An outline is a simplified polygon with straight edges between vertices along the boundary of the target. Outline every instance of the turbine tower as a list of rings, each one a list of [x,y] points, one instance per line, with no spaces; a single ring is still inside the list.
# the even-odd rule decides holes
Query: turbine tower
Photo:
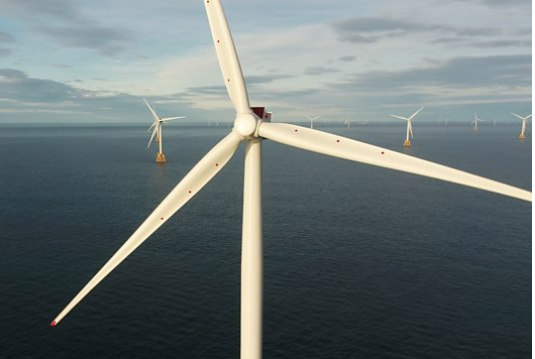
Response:
[[[230,99],[236,111],[233,129],[200,160],[122,246],[50,324],[55,326],[97,285],[174,214],[198,193],[230,160],[241,143],[245,143],[241,276],[241,330],[240,347],[242,359],[260,359],[262,354],[262,297],[263,275],[262,232],[262,140],[269,140],[293,147],[353,161],[438,179],[505,195],[531,202],[531,192],[431,162],[340,136],[291,124],[271,123],[271,114],[262,107],[251,107],[240,65],[229,28],[219,0],[204,0],[219,63]]]
[[[182,119],[187,117],[182,116],[180,117],[176,117],[160,118],[155,111],[145,99],[144,100],[151,113],[153,117],[153,123],[150,127],[148,131],[153,130],[152,134],[148,143],[147,148],[149,148],[154,138],[156,137],[156,140],[159,144],[159,151],[156,156],[156,163],[162,164],[166,162],[166,157],[163,151],[163,124],[165,124],[169,121],[177,119]]]
[[[522,120],[522,125],[521,132],[519,136],[519,139],[524,140],[525,138],[525,132],[527,125],[527,120],[533,116],[531,114],[525,117],[522,117],[514,113],[510,113],[514,116]]]
[[[422,107],[414,113],[409,117],[408,118],[391,114],[389,116],[393,117],[407,121],[407,126],[406,139],[403,145],[405,147],[411,147],[411,143],[409,137],[410,134],[410,138],[413,138],[412,121],[412,119],[425,107]]]
[[[317,116],[314,116],[314,117],[307,114],[308,115],[304,115],[307,117],[310,122],[310,128],[313,129],[314,127],[314,121],[315,121],[322,117],[321,115]]]
[[[474,126],[473,130],[476,131],[478,131],[478,123],[480,122],[484,122],[484,120],[479,118],[478,118],[477,114],[474,114],[474,121],[472,123]]]

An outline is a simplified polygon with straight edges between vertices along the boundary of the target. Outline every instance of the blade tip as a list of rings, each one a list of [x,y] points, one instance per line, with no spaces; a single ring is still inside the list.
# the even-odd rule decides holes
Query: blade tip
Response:
[[[50,324],[51,327],[55,327],[57,324],[57,322],[56,321],[52,321]]]

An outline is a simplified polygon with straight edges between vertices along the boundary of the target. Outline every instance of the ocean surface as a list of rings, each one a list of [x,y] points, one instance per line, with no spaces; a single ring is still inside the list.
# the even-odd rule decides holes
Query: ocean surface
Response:
[[[240,258],[243,169],[243,150],[193,199],[124,262],[54,329],[49,323],[121,245],[199,159],[229,131],[228,127],[172,125],[165,127],[164,149],[169,163],[158,166],[154,161],[157,148],[147,149],[147,125],[83,125],[0,125],[0,358],[237,358],[239,354]],[[333,158],[264,141],[263,185],[264,210],[264,358],[531,358],[531,327],[532,208],[530,203],[439,181]],[[476,134],[467,126],[416,125],[412,149],[402,148],[405,132],[403,125],[355,125],[350,129],[318,123],[317,128],[451,166],[531,190],[532,145],[530,132],[526,141],[518,141],[519,125],[482,126]]]

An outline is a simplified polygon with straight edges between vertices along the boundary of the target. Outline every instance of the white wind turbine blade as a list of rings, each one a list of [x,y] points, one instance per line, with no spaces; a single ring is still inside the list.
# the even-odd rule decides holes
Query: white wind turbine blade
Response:
[[[313,117],[307,114],[305,116],[309,119],[307,120],[314,121],[322,117],[322,115],[316,116]]]
[[[524,118],[516,114],[511,112],[512,115],[522,120],[524,119]]]
[[[410,119],[401,116],[390,114],[389,115],[389,116],[403,120],[407,121]]]
[[[259,135],[265,138],[291,146],[336,157],[415,174],[455,183],[488,191],[528,201],[532,200],[531,192],[442,165],[403,154],[397,152],[328,133],[288,124],[272,123],[261,123],[258,131]]]
[[[526,120],[530,118],[531,117],[533,116],[531,114],[525,117],[522,117],[516,114],[511,112],[512,115],[522,120]]]
[[[179,119],[184,119],[187,117],[185,116],[180,116],[178,117],[173,117],[163,118],[159,121],[163,122]]]
[[[154,138],[158,131],[158,127],[155,127],[148,143],[147,148],[149,148]]]
[[[248,96],[239,61],[231,34],[226,19],[223,9],[219,0],[209,0],[204,1],[220,67],[228,93],[237,113],[241,114],[253,112],[250,108]]]
[[[412,121],[409,120],[408,122],[409,130],[411,138],[413,138],[413,132],[412,125]]]
[[[421,108],[414,113],[414,114],[409,117],[409,120],[412,120],[420,111],[424,109],[424,107],[421,107]]]
[[[133,234],[63,310],[54,320],[50,325],[55,326],[97,285],[128,256],[185,204],[209,182],[227,163],[232,157],[242,140],[240,136],[233,131],[221,141],[197,163],[197,164],[158,206],[152,213]]]
[[[156,112],[147,101],[144,97],[143,99],[150,111],[153,116],[155,121],[159,121],[160,119]]]

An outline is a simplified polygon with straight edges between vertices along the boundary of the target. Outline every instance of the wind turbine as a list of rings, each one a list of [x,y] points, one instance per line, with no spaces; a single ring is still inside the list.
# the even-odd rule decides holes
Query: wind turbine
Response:
[[[351,119],[349,118],[347,118],[345,122],[346,122],[347,128],[348,129],[350,129],[351,123]]]
[[[389,116],[408,121],[407,122],[407,130],[406,139],[403,145],[405,147],[411,147],[411,143],[409,137],[413,138],[412,121],[412,119],[425,107],[422,107],[414,113],[409,117],[407,118],[391,114]]]
[[[525,132],[527,124],[527,120],[532,116],[531,114],[525,117],[522,117],[514,113],[510,113],[514,116],[522,120],[522,125],[521,132],[519,136],[520,139],[523,140],[525,139]]]
[[[474,114],[474,121],[471,123],[474,124],[474,128],[473,129],[474,131],[478,131],[478,123],[480,122],[484,122],[484,120],[479,118],[478,118],[477,114]]]
[[[263,266],[262,243],[262,186],[261,182],[262,154],[262,141],[266,139],[302,149],[349,160],[438,179],[505,195],[531,202],[531,192],[431,162],[340,136],[295,125],[270,122],[270,113],[263,107],[250,107],[249,100],[239,61],[221,4],[219,0],[204,0],[219,63],[230,99],[236,111],[233,129],[200,160],[122,246],[50,324],[56,325],[97,285],[152,234],[204,187],[230,160],[241,143],[245,143],[243,216],[242,229],[241,286],[241,359],[261,359],[262,345],[262,278]]]
[[[156,140],[159,144],[159,151],[156,157],[156,163],[166,163],[166,158],[163,152],[163,124],[165,124],[169,121],[177,119],[187,118],[183,116],[179,117],[174,117],[160,118],[156,112],[144,98],[144,101],[149,109],[153,117],[153,124],[150,126],[149,131],[153,128],[153,131],[147,146],[148,149],[156,136]]]
[[[322,117],[321,115],[312,117],[313,116],[311,116],[307,114],[308,115],[304,115],[309,119],[310,123],[310,128],[313,129],[314,121],[315,121]]]

